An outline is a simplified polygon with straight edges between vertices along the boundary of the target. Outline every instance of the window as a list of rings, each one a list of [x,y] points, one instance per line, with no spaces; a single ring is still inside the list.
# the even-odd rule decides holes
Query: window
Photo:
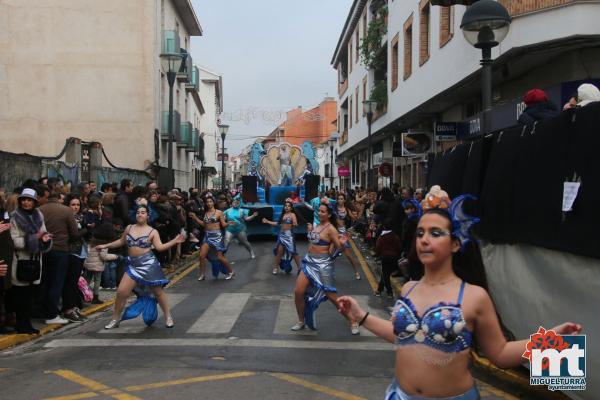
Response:
[[[363,93],[362,100],[363,102],[366,101],[367,97],[367,77],[366,75],[363,79],[362,85]],[[363,106],[362,116],[365,117],[364,107]]]
[[[359,34],[359,29],[357,26],[355,37],[355,53],[356,63],[360,62],[359,61],[360,56],[359,49],[360,45]]]
[[[363,26],[363,37],[364,39],[367,35],[367,13],[366,8],[363,14],[362,20]]]
[[[454,7],[440,7],[440,34],[439,38],[440,44],[439,43],[440,48],[441,48],[452,39],[454,31],[453,32],[454,18]]]
[[[350,95],[348,99],[349,103],[348,102],[349,106],[348,110],[349,114],[349,127],[351,130],[352,126],[352,114],[353,106],[352,99],[352,95]]]
[[[391,43],[392,48],[391,61],[391,90],[393,91],[397,88],[398,84],[398,69],[399,47],[399,34],[396,34]]]
[[[424,63],[428,61],[430,54],[429,50],[430,34],[430,5],[429,0],[421,0],[420,7],[420,19],[419,24],[420,28],[419,35],[419,65],[423,65]]]
[[[412,72],[412,31],[413,15],[411,15],[404,24],[404,72],[403,79],[406,80],[411,76]]]
[[[358,123],[359,118],[359,114],[358,109],[359,103],[358,98],[359,100],[359,87],[356,87],[355,94],[355,122]]]
[[[348,53],[349,75],[352,71],[353,61],[352,42],[351,40],[348,45],[349,47]]]

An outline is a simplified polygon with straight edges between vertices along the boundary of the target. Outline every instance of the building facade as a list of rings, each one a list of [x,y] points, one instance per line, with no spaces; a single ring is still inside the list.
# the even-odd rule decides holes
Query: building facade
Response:
[[[184,66],[177,75],[173,94],[174,120],[173,166],[176,186],[188,188],[194,184],[194,162],[198,148],[200,124],[203,111],[199,96],[198,70],[189,54],[191,38],[203,34],[190,0],[74,1],[20,1],[2,0],[0,4],[2,43],[0,49],[0,148],[5,151],[45,156],[59,154],[69,137],[77,138],[84,143],[100,143],[107,158],[117,166],[146,172],[159,178],[167,163],[168,94],[169,87],[158,56],[167,49],[188,55]]]
[[[424,186],[428,156],[394,157],[394,142],[399,142],[402,133],[421,132],[433,136],[435,127],[454,121],[467,130],[462,137],[469,138],[482,134],[480,125],[481,99],[480,51],[474,48],[463,38],[459,23],[467,7],[458,5],[450,7],[432,6],[429,1],[355,0],[352,5],[331,62],[338,73],[338,131],[340,135],[338,157],[350,170],[351,185],[367,186],[367,119],[361,104],[368,99],[376,99],[379,104],[372,121],[372,174],[377,188],[393,182],[415,187]],[[559,108],[580,82],[600,79],[600,28],[591,21],[600,11],[600,3],[572,0],[521,1],[500,0],[513,18],[509,34],[499,46],[492,49],[493,67],[493,95],[492,130],[514,125],[523,107],[521,97],[530,88],[544,88]],[[430,152],[443,151],[457,142],[446,135],[432,141]],[[393,165],[390,178],[381,177],[378,170],[382,162]]]

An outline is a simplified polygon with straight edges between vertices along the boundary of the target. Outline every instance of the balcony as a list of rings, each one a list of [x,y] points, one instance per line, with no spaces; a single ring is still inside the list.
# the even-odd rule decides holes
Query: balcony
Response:
[[[165,141],[169,141],[168,128],[168,122],[169,112],[164,110],[162,114],[161,135],[161,139]],[[173,113],[172,130],[173,138],[177,138],[179,134],[180,126],[181,125],[180,120],[181,118],[179,112],[174,110]]]
[[[199,89],[199,71],[198,67],[194,66],[193,66],[191,70],[191,78],[185,86],[187,92],[188,91],[198,91]]]
[[[174,54],[173,53],[180,54],[180,41],[178,32],[173,30],[163,30],[162,33],[162,40],[161,53],[165,54],[168,53]]]
[[[193,129],[192,129],[190,146],[186,147],[186,152],[190,153],[197,152],[199,147],[199,130],[195,128]]]
[[[192,131],[193,127],[191,122],[186,121],[180,124],[180,128],[179,135],[176,135],[177,145],[178,148],[187,148],[191,146],[192,140]]]
[[[498,0],[509,12],[510,16],[516,16],[522,14],[539,11],[548,8],[563,6],[573,2],[573,0],[553,0],[541,1],[543,0],[526,1],[518,0],[520,1],[512,0]]]
[[[182,49],[181,54],[184,58],[182,64],[178,73],[177,74],[177,80],[181,82],[192,82],[193,66],[193,61],[191,55]]]

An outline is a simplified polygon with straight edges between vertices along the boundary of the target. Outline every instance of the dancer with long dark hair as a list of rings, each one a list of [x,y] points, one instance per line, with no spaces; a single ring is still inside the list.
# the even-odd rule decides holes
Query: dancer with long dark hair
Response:
[[[474,336],[480,348],[492,362],[502,368],[514,367],[522,363],[522,357],[527,340],[517,341],[506,341],[493,302],[485,287],[485,277],[482,265],[476,265],[476,260],[469,251],[461,251],[474,243],[469,243],[468,227],[477,220],[461,219],[463,198],[459,198],[457,202],[453,202],[449,210],[434,208],[426,211],[419,220],[416,232],[416,253],[424,268],[424,276],[418,281],[411,281],[404,285],[401,298],[395,304],[391,321],[378,318],[364,311],[352,297],[346,296],[338,298],[338,308],[343,315],[355,320],[381,338],[396,344],[396,360],[395,379],[386,392],[385,400],[435,398],[447,398],[467,400],[480,398],[473,377],[469,371],[470,351]],[[573,323],[564,323],[552,329],[558,334],[578,334],[582,326]]]
[[[170,241],[163,244],[157,231],[148,225],[149,211],[147,205],[138,205],[135,214],[136,224],[127,226],[121,237],[117,240],[110,243],[96,246],[97,250],[118,248],[126,245],[128,249],[127,269],[120,282],[118,287],[112,319],[105,327],[105,329],[113,329],[119,326],[127,299],[138,285],[150,288],[162,310],[165,317],[165,324],[167,328],[172,328],[174,323],[170,313],[167,296],[163,288],[169,281],[163,273],[159,262],[152,251],[152,247],[160,252],[167,250],[185,240],[181,234]],[[154,310],[156,302],[154,302]]]
[[[272,273],[277,275],[282,269],[287,273],[291,273],[291,265],[290,261],[293,257],[299,272],[300,270],[300,259],[296,248],[293,230],[298,224],[297,216],[294,209],[292,200],[288,198],[284,203],[284,206],[278,222],[271,221],[266,218],[261,219],[263,223],[273,226],[279,226],[279,231],[277,237],[277,241],[274,249],[275,259],[274,265]],[[280,268],[282,259],[284,260],[284,268]]]
[[[320,304],[327,299],[337,306],[337,289],[334,283],[334,258],[331,252],[331,246],[340,251],[344,243],[344,238],[340,239],[339,233],[335,227],[335,219],[333,215],[333,207],[325,200],[318,208],[319,225],[315,227],[309,224],[307,237],[310,243],[307,254],[302,260],[301,269],[297,279],[294,293],[298,322],[290,328],[293,332],[303,329],[307,326],[311,329],[316,330],[315,312]],[[351,334],[359,334],[357,321],[350,318],[351,322]]]
[[[342,252],[352,266],[356,280],[360,280],[361,277],[358,266],[353,256],[349,240],[347,229],[357,217],[355,212],[352,207],[348,205],[346,194],[340,193],[337,196],[337,205],[335,208],[335,214],[337,221],[337,228],[340,235],[340,239],[343,239],[344,243]]]
[[[205,277],[206,259],[211,249],[216,252],[216,258],[221,262],[228,272],[225,279],[229,280],[233,278],[235,274],[229,262],[225,257],[223,253],[226,249],[222,229],[228,226],[222,211],[216,209],[214,200],[212,196],[207,196],[205,200],[205,213],[203,219],[199,219],[194,213],[189,213],[189,216],[205,229],[205,235],[200,248],[199,263],[199,274],[198,281],[203,281]]]

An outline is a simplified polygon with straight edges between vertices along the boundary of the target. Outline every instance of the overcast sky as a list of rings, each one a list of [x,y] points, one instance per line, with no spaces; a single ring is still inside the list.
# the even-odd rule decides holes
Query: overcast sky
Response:
[[[222,122],[230,126],[225,146],[230,154],[235,155],[254,140],[250,136],[267,135],[285,119],[285,111],[301,105],[305,110],[317,105],[326,96],[336,97],[336,72],[329,63],[353,0],[191,0],[203,30],[204,36],[191,38],[191,52],[195,63],[222,75],[224,88],[224,111]]]

